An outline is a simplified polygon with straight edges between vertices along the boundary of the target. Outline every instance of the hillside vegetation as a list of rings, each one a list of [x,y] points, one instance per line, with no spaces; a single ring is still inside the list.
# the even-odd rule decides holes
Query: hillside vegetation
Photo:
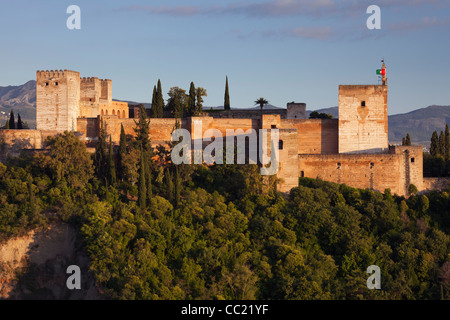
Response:
[[[114,154],[102,134],[94,157],[87,153],[85,146],[70,132],[48,140],[46,151],[34,155],[12,159],[5,165],[0,164],[0,239],[4,241],[56,219],[70,223],[81,232],[91,268],[101,295],[113,299],[446,299],[450,296],[450,189],[405,198],[392,195],[389,190],[381,193],[305,178],[286,196],[276,191],[274,184],[263,185],[258,167],[249,165],[176,166],[171,163],[168,149],[147,150],[145,122],[139,121],[137,138],[126,137]],[[381,290],[368,290],[366,267],[375,264],[381,268]]]

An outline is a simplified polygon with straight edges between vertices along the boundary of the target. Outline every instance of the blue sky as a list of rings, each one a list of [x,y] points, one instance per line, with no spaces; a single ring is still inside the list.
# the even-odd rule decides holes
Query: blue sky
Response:
[[[161,79],[165,100],[170,87],[177,86],[187,90],[191,81],[207,89],[206,106],[223,105],[225,77],[229,78],[231,107],[251,107],[256,99],[262,96],[275,106],[284,107],[288,101],[305,102],[310,110],[338,105],[338,84],[376,84],[378,80],[375,72],[381,65],[380,60],[384,57],[386,62],[389,88],[389,114],[403,113],[433,104],[450,105],[450,0],[341,1],[331,0],[246,0],[215,1],[209,0],[137,1],[98,0],[82,1],[48,0],[12,1],[0,0],[0,25],[1,35],[0,58],[0,86],[18,85],[35,78],[35,70],[68,69],[79,71],[82,77],[92,76],[113,79],[113,98],[150,103],[153,86]],[[66,28],[67,6],[77,4],[81,9],[81,30],[70,30]],[[370,30],[366,28],[367,7],[374,4],[381,8],[381,30]]]

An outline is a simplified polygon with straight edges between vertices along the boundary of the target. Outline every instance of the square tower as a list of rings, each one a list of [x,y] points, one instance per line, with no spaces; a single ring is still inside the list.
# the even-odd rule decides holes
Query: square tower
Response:
[[[339,115],[338,119],[339,127],[339,146],[338,153],[373,153],[386,152],[388,149],[388,137],[387,90],[387,85],[339,85]]]
[[[50,71],[37,71],[36,76],[36,126],[37,130],[46,130],[62,132],[66,131],[75,131],[77,127],[78,108],[80,97],[80,73],[68,70]]]

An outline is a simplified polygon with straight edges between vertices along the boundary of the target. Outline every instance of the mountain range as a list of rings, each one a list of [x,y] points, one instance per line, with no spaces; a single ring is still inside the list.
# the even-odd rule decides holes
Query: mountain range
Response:
[[[431,136],[434,130],[440,131],[445,129],[445,124],[450,122],[450,105],[445,106],[437,105],[432,105],[427,107],[415,110],[407,113],[392,115],[388,116],[389,134],[389,143],[394,144],[401,143],[402,139],[409,132],[412,142],[415,144],[429,145]],[[36,98],[36,81],[32,80],[22,85],[0,87],[0,126],[3,126],[9,117],[9,111],[14,110],[14,115],[20,114],[22,120],[28,123],[31,128],[35,128]],[[338,107],[333,107],[314,110],[319,112],[331,114],[334,118],[338,118]],[[277,109],[278,107],[271,105],[266,105],[265,109]],[[140,103],[132,101],[125,101],[131,104],[140,104]],[[143,103],[146,108],[150,107],[150,103]],[[313,111],[307,110],[307,117]],[[222,107],[212,107],[214,109],[222,109]],[[252,107],[248,109],[258,108],[260,106]],[[205,107],[208,111],[211,107]]]

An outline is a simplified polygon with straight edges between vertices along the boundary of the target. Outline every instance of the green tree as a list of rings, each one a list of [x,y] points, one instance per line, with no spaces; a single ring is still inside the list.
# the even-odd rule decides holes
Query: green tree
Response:
[[[127,140],[124,128],[122,122],[121,124],[121,129],[119,146],[118,161],[118,171],[120,180],[124,181],[123,180],[125,176],[126,165],[125,164],[127,152]]]
[[[226,110],[230,110],[230,104],[229,89],[228,82],[228,78],[226,75],[225,95],[224,93],[224,109]]]
[[[206,89],[205,89],[201,87],[197,87],[196,90],[196,101],[195,114],[193,114],[197,116],[200,115],[203,111],[203,101],[204,103],[203,97],[208,95],[207,94]]]
[[[325,113],[320,113],[316,111],[312,111],[310,114],[309,118],[312,119],[333,119],[333,115]]]
[[[143,209],[146,207],[147,197],[146,173],[145,172],[146,167],[145,154],[144,150],[141,146],[141,156],[139,173],[138,190],[138,203],[140,208]]]
[[[109,150],[108,169],[108,180],[110,185],[114,186],[116,183],[116,171],[114,157],[112,139],[110,135],[109,146]]]
[[[67,131],[62,134],[48,137],[45,144],[45,151],[37,154],[35,157],[38,166],[52,178],[55,182],[59,182],[64,178],[70,186],[78,188],[84,188],[93,176],[93,171],[92,160],[84,143],[72,132]]]
[[[443,131],[441,131],[438,139],[439,147],[439,154],[443,157],[445,157],[445,135]]]
[[[440,152],[439,147],[439,141],[437,132],[436,129],[433,133],[431,138],[430,153],[432,157],[436,157]]]
[[[15,122],[14,112],[12,109],[10,112],[9,127],[9,129],[16,129]]]
[[[7,120],[5,126],[6,129],[10,129],[10,122],[11,121]]]
[[[146,152],[151,150],[150,138],[149,137],[150,119],[147,118],[146,112],[143,105],[141,103],[138,121],[135,120],[135,126],[134,130],[136,134],[135,138],[138,143],[140,147],[142,147],[143,151]]]
[[[102,181],[106,180],[107,171],[106,171],[108,163],[107,162],[106,150],[107,148],[107,136],[106,131],[103,124],[103,120],[101,120],[99,133],[98,140],[96,144],[94,156],[94,162],[95,172],[98,178]]]
[[[162,92],[162,88],[160,79],[158,79],[156,95],[155,106],[155,111],[156,109],[155,116],[157,118],[161,118],[163,117],[164,101]]]
[[[21,119],[20,114],[18,114],[17,129],[23,129],[23,123]]]
[[[167,107],[168,111],[176,118],[182,118],[185,116],[186,112],[188,99],[186,93],[186,91],[178,87],[172,87],[169,91],[168,93],[169,97]]]
[[[405,145],[407,146],[411,146],[411,139],[409,133],[407,133],[405,140]]]
[[[449,126],[447,122],[445,129],[445,144],[444,142],[445,148],[445,159],[446,161],[450,161],[450,135]]]
[[[189,93],[188,98],[187,115],[190,116],[192,116],[196,114],[196,90],[193,82],[191,82],[190,85]]]
[[[152,99],[151,106],[151,117],[153,118],[157,118],[158,110],[157,111],[156,101],[156,97],[157,93],[156,84],[153,89]]]

